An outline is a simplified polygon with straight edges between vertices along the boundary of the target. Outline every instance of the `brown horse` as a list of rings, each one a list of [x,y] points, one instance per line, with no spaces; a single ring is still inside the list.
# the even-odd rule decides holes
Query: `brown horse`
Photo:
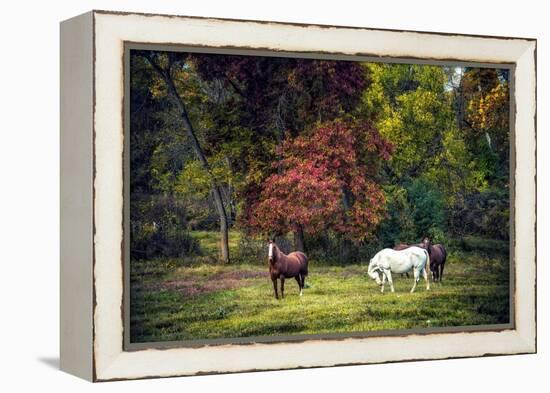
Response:
[[[393,247],[393,250],[400,251],[408,248],[414,246],[422,248],[424,248],[424,244],[423,243],[411,244],[399,243]]]
[[[425,237],[422,242],[424,248],[428,251],[430,258],[430,269],[432,273],[432,278],[434,282],[438,281],[441,282],[443,274],[444,266],[446,261],[447,253],[445,247],[441,244],[432,245],[430,239],[427,237]]]
[[[299,251],[286,255],[282,252],[280,250],[274,241],[269,241],[269,247],[268,256],[270,277],[273,283],[275,298],[278,299],[278,288],[277,279],[280,279],[281,283],[281,298],[284,298],[284,283],[286,278],[295,278],[299,286],[301,297],[305,283],[305,278],[308,274],[308,260],[306,255]]]

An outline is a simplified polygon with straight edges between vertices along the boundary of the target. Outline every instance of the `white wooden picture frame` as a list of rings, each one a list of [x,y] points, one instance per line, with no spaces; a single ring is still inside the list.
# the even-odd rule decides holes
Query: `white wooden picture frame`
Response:
[[[420,32],[230,20],[176,16],[92,11],[61,23],[61,369],[91,381],[98,381],[312,367],[527,353],[536,351],[536,39],[488,37]],[[512,150],[515,156],[513,170],[512,217],[514,234],[512,248],[514,293],[513,298],[513,322],[508,328],[483,331],[453,331],[365,337],[316,338],[298,342],[208,345],[196,347],[149,348],[124,350],[124,248],[123,243],[124,169],[124,50],[127,43],[209,48],[213,50],[234,49],[297,53],[311,56],[319,53],[346,56],[366,56],[379,59],[407,59],[426,63],[465,62],[504,64],[513,67],[514,102]]]

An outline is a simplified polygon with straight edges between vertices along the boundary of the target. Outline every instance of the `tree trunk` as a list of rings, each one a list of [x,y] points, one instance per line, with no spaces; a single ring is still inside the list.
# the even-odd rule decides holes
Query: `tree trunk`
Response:
[[[343,188],[342,186],[342,201],[345,213],[351,209],[352,201],[352,195],[348,188],[344,186]]]
[[[277,160],[279,164],[277,166],[277,172],[280,176],[282,173],[282,168],[280,164],[283,157],[282,154],[282,149],[285,135],[284,134],[285,128],[285,124],[282,113],[283,109],[282,108],[284,104],[285,100],[283,95],[281,95],[278,100],[276,113],[275,118],[275,123],[277,132],[276,136],[277,138],[277,143],[278,151],[277,155],[278,159]]]
[[[217,183],[212,175],[209,164],[197,138],[192,124],[189,118],[187,110],[182,98],[178,93],[175,85],[170,73],[170,69],[166,70],[162,69],[155,61],[147,57],[149,62],[165,82],[168,88],[169,95],[175,103],[180,112],[181,119],[189,137],[191,140],[194,151],[202,165],[209,175],[212,183],[212,194],[214,198],[216,209],[219,216],[221,240],[220,244],[221,254],[221,258],[224,263],[229,263],[230,259],[229,252],[228,229],[228,223],[227,214],[224,206],[220,187]]]
[[[347,213],[352,207],[352,201],[353,195],[347,187],[342,187],[342,201],[344,208],[345,215],[345,219],[346,223],[348,222]],[[345,262],[345,263],[349,262],[348,259],[351,252],[351,243],[347,239],[343,238],[340,242],[340,250],[339,255],[341,262]]]
[[[322,239],[322,245],[324,252],[326,258],[329,258],[331,249],[330,244],[330,239],[329,234],[327,229],[326,228],[323,232]]]
[[[296,230],[294,232],[294,249],[297,251],[305,252],[305,245],[304,234],[302,225],[298,225]]]
[[[234,198],[234,191],[232,181],[233,180],[229,179],[228,186],[227,197],[229,212],[229,225],[233,225],[236,220],[236,204]],[[225,156],[226,163],[230,171],[232,170],[231,167],[231,161],[229,157]]]

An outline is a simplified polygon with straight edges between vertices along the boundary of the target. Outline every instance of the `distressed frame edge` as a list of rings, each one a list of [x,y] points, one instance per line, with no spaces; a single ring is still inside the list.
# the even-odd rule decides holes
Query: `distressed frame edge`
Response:
[[[519,335],[518,337],[524,345],[525,352],[512,352],[515,353],[531,353],[536,352],[536,312],[534,312],[534,336],[530,332],[526,332],[521,329],[524,334]],[[201,372],[188,374],[180,373],[165,375],[158,375],[124,378],[105,378],[94,376],[94,380],[100,381],[105,380],[127,379],[144,378],[168,376],[191,375],[204,374]],[[445,356],[441,357],[431,357],[419,359],[410,359],[382,361],[385,362],[405,361],[418,360],[426,360],[442,358],[455,358],[452,356]],[[456,356],[459,357],[486,356],[493,356],[509,354],[504,352],[502,353],[497,353],[474,355]],[[535,41],[533,51],[535,54],[535,89],[536,87],[536,40],[527,40],[530,41]],[[238,371],[217,371],[213,373],[241,372],[248,371],[260,371],[258,370],[240,370]],[[536,148],[536,122],[532,130],[535,138],[535,150]],[[322,367],[337,366],[340,364],[330,364],[332,365],[320,366],[307,366],[308,368],[315,367]],[[281,368],[276,368],[274,369],[301,368],[299,367],[283,367]],[[536,118],[536,96],[534,101],[535,109],[535,120]],[[381,363],[380,362],[371,362],[360,363],[358,364],[376,363]],[[534,229],[533,235],[536,235],[536,225],[533,229]],[[536,284],[536,265],[535,267],[535,286]],[[284,25],[284,23],[272,22],[275,24],[280,24]],[[536,264],[536,248],[534,254]],[[535,289],[535,296],[534,300],[536,301],[536,286]],[[536,161],[535,163],[535,177],[536,175]],[[536,187],[536,176],[534,186]],[[113,359],[115,362],[120,359]],[[534,218],[536,224],[536,214]],[[426,33],[430,35],[435,33]],[[271,368],[267,368],[266,370],[271,370]],[[536,198],[535,200],[535,208],[536,206]],[[358,363],[348,363],[351,364],[356,364]],[[459,36],[457,35],[451,34],[454,36]]]
[[[155,13],[127,11],[118,11],[99,9],[95,9],[91,11],[95,14],[128,16],[137,15],[135,16],[158,17],[187,19],[219,21],[224,22],[237,22],[261,24],[280,25],[300,27],[316,27],[330,29],[330,28],[343,29],[351,29],[377,31],[387,32],[408,33],[430,34],[454,37],[463,37],[482,38],[512,40],[516,40],[537,41],[536,37],[519,37],[479,34],[457,33],[435,31],[385,28],[377,27],[371,27],[351,25],[334,25],[318,23],[295,22],[275,21],[255,19],[228,18],[218,17],[208,17],[193,15]]]
[[[516,207],[514,214],[516,220],[514,226],[516,232],[515,241],[517,246],[518,238],[518,227],[525,220],[525,229],[530,241],[525,250],[515,248],[516,262],[521,259],[519,253],[523,251],[528,254],[529,259],[518,268],[517,262],[515,268],[516,277],[515,290],[516,329],[530,353],[537,353],[537,211],[537,95],[537,41],[533,40],[527,44],[525,50],[517,60],[516,67],[526,68],[526,72],[516,73],[515,85],[516,89],[515,111],[516,135],[522,131],[527,133],[525,140],[519,146],[526,149],[526,153],[531,155],[528,160],[519,158],[518,145],[519,138],[514,142],[516,157],[515,194],[516,199],[523,197],[525,190],[528,197],[527,206],[533,209],[530,216],[524,211],[519,212]],[[526,190],[519,183],[525,179],[517,173],[520,166],[527,165],[532,166],[526,169],[531,180],[526,181]],[[530,274],[528,282],[518,280],[517,275],[520,268],[525,275]],[[528,107],[518,115],[518,101],[527,101]],[[517,125],[525,120],[525,130]],[[518,94],[524,98],[518,99]],[[516,192],[521,189],[522,193]]]
[[[59,338],[60,370],[89,381],[95,380],[93,345],[93,209],[93,102],[94,98],[93,89],[94,72],[93,67],[93,25],[94,13],[91,11],[59,23],[60,65],[60,221],[59,300],[60,310],[59,321],[60,325]]]

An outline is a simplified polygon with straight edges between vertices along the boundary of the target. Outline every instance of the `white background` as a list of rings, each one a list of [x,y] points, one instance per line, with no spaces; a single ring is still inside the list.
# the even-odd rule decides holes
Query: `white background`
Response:
[[[548,331],[548,291],[544,289],[549,251],[544,246],[549,234],[548,208],[544,198],[548,190],[548,139],[545,108],[548,104],[548,78],[544,71],[550,66],[548,13],[542,1],[401,1],[379,0],[312,2],[293,0],[264,1],[210,0],[180,1],[159,0],[139,1],[16,1],[5,2],[0,15],[0,251],[0,390],[5,392],[26,390],[95,391],[118,391],[149,392],[153,389],[166,391],[281,392],[357,391],[458,392],[470,391],[517,392],[528,389],[542,390],[548,387],[549,342],[543,332]],[[529,355],[272,372],[90,384],[58,370],[59,180],[59,22],[92,9],[97,9],[342,25],[459,33],[529,37],[538,39],[538,330],[538,355]]]

